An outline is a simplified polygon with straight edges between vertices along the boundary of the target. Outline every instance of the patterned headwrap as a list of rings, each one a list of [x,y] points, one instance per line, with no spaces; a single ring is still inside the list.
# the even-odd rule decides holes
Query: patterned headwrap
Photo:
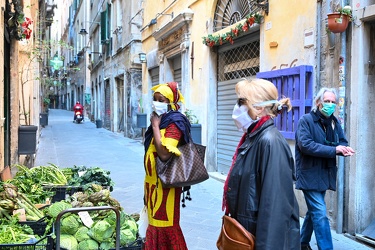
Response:
[[[178,88],[178,83],[176,82],[168,82],[170,83],[165,83],[157,85],[151,88],[154,92],[158,92],[168,99],[170,102],[171,109],[177,111],[180,109],[180,104],[179,106],[178,102],[184,103],[184,98]]]

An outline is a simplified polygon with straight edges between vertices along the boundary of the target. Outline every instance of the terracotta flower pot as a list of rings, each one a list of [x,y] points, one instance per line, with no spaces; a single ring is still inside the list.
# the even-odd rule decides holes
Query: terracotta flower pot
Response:
[[[349,23],[349,16],[347,15],[342,14],[338,13],[332,13],[327,15],[328,17],[328,28],[331,32],[336,33],[340,33],[346,30],[347,27]]]

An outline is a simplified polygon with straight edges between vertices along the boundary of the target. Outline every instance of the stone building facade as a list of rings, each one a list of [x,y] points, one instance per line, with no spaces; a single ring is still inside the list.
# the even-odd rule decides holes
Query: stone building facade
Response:
[[[68,104],[67,109],[71,109],[76,101],[84,103],[87,120],[95,122],[97,126],[106,128],[114,132],[120,132],[129,137],[134,138],[141,137],[142,130],[136,126],[136,116],[139,112],[141,82],[141,65],[138,55],[141,51],[140,29],[143,14],[142,1],[124,1],[120,0],[110,1],[95,0],[87,1],[73,1],[70,7],[69,23],[66,28],[64,38],[67,43],[73,46],[73,50],[69,52],[66,58],[71,58],[65,62],[70,63],[71,67],[80,69],[69,71],[69,88],[67,88]]]
[[[154,84],[161,82],[178,81],[186,101],[183,108],[195,111],[202,126],[202,144],[207,145],[206,162],[208,170],[226,174],[231,164],[231,158],[241,134],[236,131],[230,117],[235,100],[234,84],[244,77],[248,78],[259,77],[271,80],[278,86],[281,94],[292,98],[294,108],[290,115],[285,114],[276,122],[294,151],[294,131],[300,115],[310,111],[313,98],[318,89],[324,86],[338,88],[340,103],[337,114],[352,146],[358,151],[354,157],[344,159],[339,156],[338,163],[339,171],[337,192],[327,191],[328,216],[337,232],[347,232],[358,237],[371,225],[375,216],[373,198],[375,190],[369,184],[374,176],[372,162],[374,162],[371,144],[373,140],[374,112],[371,112],[374,94],[372,71],[372,41],[374,13],[373,1],[353,1],[349,4],[353,11],[353,20],[344,33],[332,33],[327,26],[327,14],[336,11],[348,3],[344,1],[310,1],[294,2],[292,7],[290,1],[252,1],[230,0],[209,1],[189,0],[184,1],[170,0],[161,2],[157,1],[144,1],[144,20],[142,30],[142,50],[147,54],[147,63],[143,64],[143,99],[150,103],[152,97],[150,89]],[[260,24],[245,25],[248,15],[255,12],[263,15]],[[296,190],[299,201],[301,216],[304,216],[306,209],[302,193]],[[144,108],[149,114],[151,110],[149,106]]]

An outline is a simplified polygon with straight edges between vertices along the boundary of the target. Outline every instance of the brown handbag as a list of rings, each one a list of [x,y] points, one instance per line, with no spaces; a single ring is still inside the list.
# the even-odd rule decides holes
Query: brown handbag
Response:
[[[189,142],[183,145],[177,147],[182,154],[179,156],[173,155],[168,161],[164,162],[159,159],[159,157],[156,158],[156,168],[157,174],[160,179],[162,183],[163,187],[167,188],[174,187],[181,187],[193,185],[204,181],[208,179],[209,177],[208,173],[204,164],[205,151],[206,147],[202,145],[193,143],[191,136]]]
[[[231,216],[223,215],[223,221],[222,228],[216,245],[219,250],[255,250],[255,236],[248,232],[236,219],[229,217]]]

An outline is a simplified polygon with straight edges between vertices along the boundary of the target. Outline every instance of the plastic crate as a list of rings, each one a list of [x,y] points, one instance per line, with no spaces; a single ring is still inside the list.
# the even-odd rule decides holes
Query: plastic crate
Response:
[[[137,240],[128,246],[126,247],[120,247],[120,250],[142,250],[143,248],[143,240],[141,239],[137,239]],[[115,249],[110,249],[113,250]]]
[[[36,221],[20,221],[19,223],[22,225],[27,225],[33,230],[34,234],[39,236],[43,236],[46,234],[45,230],[46,232],[47,221],[46,223],[45,218],[41,218],[40,220]],[[47,233],[49,233],[48,231]]]
[[[54,250],[54,241],[51,235],[48,235],[45,237],[41,239],[45,239],[41,241],[40,241],[36,246],[35,250]]]
[[[11,244],[0,244],[0,250],[53,250],[53,241],[52,236],[48,235],[48,236],[43,237],[37,241],[33,243],[29,243]]]
[[[55,192],[55,194],[52,198],[52,203],[64,200],[71,195],[76,192],[84,190],[83,189],[83,188],[79,186],[46,186],[42,187],[46,190],[49,190]]]

